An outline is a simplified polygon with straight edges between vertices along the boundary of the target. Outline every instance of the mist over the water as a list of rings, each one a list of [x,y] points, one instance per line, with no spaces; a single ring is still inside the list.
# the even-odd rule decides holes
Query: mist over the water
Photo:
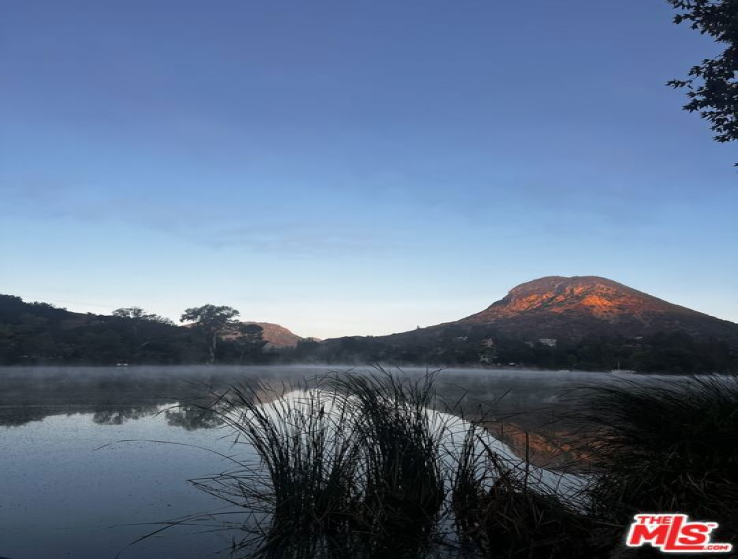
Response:
[[[117,413],[120,421],[132,419],[161,405],[185,405],[203,401],[236,385],[266,385],[278,393],[312,381],[323,375],[348,372],[371,374],[378,370],[370,366],[302,365],[221,366],[215,365],[167,366],[85,367],[0,367],[0,425],[18,425],[52,415],[82,413]],[[571,391],[577,388],[630,377],[591,372],[560,372],[519,369],[449,368],[435,370],[419,367],[389,368],[394,374],[417,376],[431,372],[435,374],[439,408],[463,405],[467,413],[478,408],[497,417],[516,415],[522,422],[533,412],[539,414],[560,409],[570,403]],[[651,381],[669,377],[650,376]],[[134,410],[126,417],[125,409]]]
[[[16,367],[0,368],[2,383],[0,390],[0,424],[17,424],[51,415],[77,413],[90,413],[127,408],[151,408],[166,404],[185,404],[206,399],[210,393],[219,393],[234,385],[263,383],[277,391],[308,382],[321,375],[350,371],[370,374],[377,371],[371,367],[323,365],[281,365],[277,366],[141,366],[119,367]],[[440,399],[450,404],[461,401],[468,406],[495,403],[495,407],[505,413],[524,412],[558,402],[566,390],[575,386],[604,380],[606,376],[599,373],[570,373],[545,371],[465,369],[450,368],[436,371]],[[430,370],[423,368],[391,369],[395,374],[424,375]]]

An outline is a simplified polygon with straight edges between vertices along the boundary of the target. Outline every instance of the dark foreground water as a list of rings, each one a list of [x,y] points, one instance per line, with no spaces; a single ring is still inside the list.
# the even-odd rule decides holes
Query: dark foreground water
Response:
[[[0,368],[0,557],[15,559],[104,559],[116,557],[146,559],[225,557],[236,532],[223,529],[223,519],[238,520],[221,501],[194,488],[187,480],[226,471],[230,466],[227,460],[210,450],[223,454],[249,452],[242,444],[234,450],[230,433],[192,403],[210,390],[220,391],[231,384],[264,381],[276,387],[333,370],[327,367],[285,367],[70,368],[58,369]],[[442,400],[461,404],[467,414],[479,413],[536,431],[566,406],[573,387],[612,380],[608,374],[501,370],[447,369],[438,374],[437,387]],[[136,540],[183,517],[189,520],[129,546]],[[406,369],[407,374],[420,374],[425,371]]]

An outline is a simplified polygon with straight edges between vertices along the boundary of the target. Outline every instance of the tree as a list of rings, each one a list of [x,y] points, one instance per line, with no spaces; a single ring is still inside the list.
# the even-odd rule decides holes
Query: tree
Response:
[[[171,325],[175,324],[169,319],[159,315],[146,313],[142,308],[133,306],[135,307],[124,308],[120,308],[112,312],[112,315],[116,317],[154,322]]]
[[[134,339],[138,339],[139,335],[139,325],[143,322],[150,322],[171,325],[175,325],[172,321],[159,315],[147,313],[140,307],[132,306],[134,307],[120,308],[113,311],[112,316],[130,320]]]
[[[210,355],[210,363],[215,363],[216,357],[217,343],[219,336],[230,330],[235,326],[236,322],[234,318],[240,314],[237,310],[227,306],[216,306],[211,304],[207,304],[200,307],[195,307],[186,309],[180,318],[180,322],[192,322],[197,329],[202,332],[207,341]]]
[[[738,0],[666,0],[676,9],[682,11],[673,18],[676,24],[690,21],[690,27],[704,34],[714,37],[716,42],[727,45],[724,51],[713,59],[704,59],[702,63],[691,68],[688,80],[670,80],[667,85],[676,88],[686,88],[689,101],[683,108],[690,112],[699,112],[702,118],[711,123],[711,128],[715,133],[714,139],[719,142],[728,142],[738,139]]]
[[[250,361],[254,362],[262,352],[264,347],[268,343],[263,338],[263,327],[257,324],[252,323],[248,324],[243,324],[238,327],[238,336],[235,341],[239,349],[240,362],[243,362],[244,356],[248,354]]]

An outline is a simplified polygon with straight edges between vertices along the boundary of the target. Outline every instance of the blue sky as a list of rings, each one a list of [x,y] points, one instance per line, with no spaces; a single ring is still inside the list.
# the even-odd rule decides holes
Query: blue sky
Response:
[[[248,319],[281,323],[301,335],[330,336],[389,333],[461,318],[487,306],[516,284],[545,275],[600,275],[721,318],[738,321],[736,146],[714,143],[706,122],[681,110],[683,96],[662,84],[718,50],[708,39],[673,23],[667,2],[636,0],[602,3],[589,0],[505,2],[477,1],[188,1],[69,2],[3,1],[0,14],[0,292],[59,304],[72,310],[104,313],[133,304],[176,319],[185,307],[208,303],[234,305]]]

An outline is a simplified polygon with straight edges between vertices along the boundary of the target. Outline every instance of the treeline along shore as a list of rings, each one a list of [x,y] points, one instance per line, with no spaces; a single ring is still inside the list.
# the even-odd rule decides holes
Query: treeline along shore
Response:
[[[400,336],[368,337],[348,337],[325,340],[299,339],[294,346],[280,346],[268,342],[258,324],[238,322],[238,311],[230,307],[210,305],[185,309],[179,325],[170,320],[134,307],[119,309],[108,315],[74,313],[47,303],[25,301],[13,295],[0,295],[0,365],[91,365],[142,364],[173,365],[210,363],[231,364],[306,363],[384,363],[394,365],[513,367],[596,371],[629,370],[644,372],[682,374],[738,372],[738,353],[729,343],[716,339],[699,339],[686,332],[661,332],[633,338],[597,335],[573,339],[539,340],[508,334],[490,325],[450,325],[441,329],[425,329]]]

